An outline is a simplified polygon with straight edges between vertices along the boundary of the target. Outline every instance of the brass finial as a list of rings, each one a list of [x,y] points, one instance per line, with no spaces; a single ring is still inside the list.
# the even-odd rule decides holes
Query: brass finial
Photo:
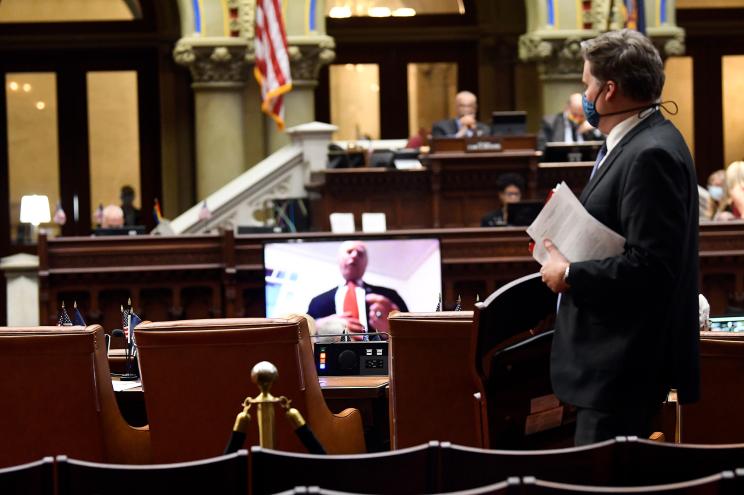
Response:
[[[61,306],[63,310],[65,307],[65,303],[63,299],[62,304]]]
[[[75,299],[74,301],[74,302],[73,306],[75,310],[77,308],[77,304]]]
[[[268,393],[275,380],[278,378],[278,372],[276,367],[271,363],[267,361],[263,361],[256,364],[251,371],[251,379],[260,389],[262,393]]]
[[[131,307],[132,305],[131,301],[131,297],[129,297],[128,300],[128,306]]]
[[[124,312],[124,308],[123,305],[120,305],[120,312],[124,313],[122,312]]]
[[[479,294],[476,294],[476,298],[475,302],[477,303],[481,301],[480,300]]]

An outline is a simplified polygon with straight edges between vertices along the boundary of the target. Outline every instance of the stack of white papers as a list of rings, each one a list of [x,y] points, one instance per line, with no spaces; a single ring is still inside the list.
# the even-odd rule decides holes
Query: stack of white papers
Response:
[[[601,259],[622,254],[624,250],[625,238],[603,224],[589,214],[567,185],[563,182],[555,188],[552,196],[534,221],[527,229],[527,233],[535,242],[533,257],[542,265],[548,261],[548,253],[544,246],[544,239],[550,239],[559,251],[571,262]]]

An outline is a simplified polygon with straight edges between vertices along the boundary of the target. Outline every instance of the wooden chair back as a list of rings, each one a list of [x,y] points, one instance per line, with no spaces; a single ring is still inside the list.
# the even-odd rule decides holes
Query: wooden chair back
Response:
[[[329,411],[322,396],[314,366],[306,318],[297,316],[284,319],[269,319],[261,318],[193,320],[142,323],[135,330],[148,419],[152,438],[153,457],[156,462],[175,462],[213,457],[223,452],[244,399],[258,395],[258,387],[251,382],[250,374],[254,365],[261,361],[270,361],[278,370],[278,377],[271,390],[272,395],[288,397],[304,417],[328,452],[364,452],[364,443],[360,416],[357,410],[347,410],[335,416]],[[277,406],[275,414],[275,449],[301,452],[306,451],[292,430],[283,410]],[[258,446],[259,438],[256,418],[254,413],[245,444]]]
[[[393,449],[406,448],[433,440],[447,441],[477,447],[483,446],[481,408],[482,389],[473,365],[471,338],[472,311],[455,312],[415,313],[396,313],[390,316],[390,383],[389,406],[391,445]]]
[[[744,336],[727,335],[717,339],[703,338],[700,342],[700,359],[701,397],[697,403],[680,406],[678,412],[679,441],[683,443],[718,444],[744,443],[744,424],[741,420],[744,415],[744,397],[738,392],[744,379]]]

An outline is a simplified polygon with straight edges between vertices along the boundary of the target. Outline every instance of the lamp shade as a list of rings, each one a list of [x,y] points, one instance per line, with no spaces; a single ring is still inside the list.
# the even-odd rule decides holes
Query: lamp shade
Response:
[[[24,195],[21,200],[20,222],[25,223],[30,223],[37,227],[41,223],[49,222],[51,220],[49,202],[47,195]]]

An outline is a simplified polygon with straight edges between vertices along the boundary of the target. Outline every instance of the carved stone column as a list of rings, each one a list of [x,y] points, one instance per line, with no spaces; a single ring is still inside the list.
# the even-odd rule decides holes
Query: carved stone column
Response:
[[[293,89],[285,97],[285,123],[287,128],[315,121],[314,90],[318,83],[318,75],[321,67],[332,62],[335,58],[335,43],[332,37],[324,35],[305,35],[301,36],[288,36],[288,48],[293,85]],[[277,131],[276,126],[271,124],[268,131],[268,152],[272,152],[288,143],[290,139],[286,133]]]
[[[245,171],[244,141],[246,134],[243,113],[243,89],[251,69],[246,59],[248,41],[237,37],[186,37],[178,41],[173,53],[176,62],[189,68],[193,79],[192,87],[194,91],[197,176],[197,199],[202,199]]]
[[[622,28],[622,0],[592,0],[588,8],[584,9],[585,2],[563,2],[556,0],[526,0],[528,25],[526,33],[519,38],[519,57],[524,62],[536,62],[542,88],[541,96],[543,115],[561,111],[569,94],[582,90],[581,75],[583,68],[583,60],[580,54],[580,42],[594,37],[603,32]],[[667,0],[664,11],[658,11],[653,2],[646,2],[646,33],[658,49],[663,59],[684,53],[684,30],[676,26],[676,6],[674,0]]]

